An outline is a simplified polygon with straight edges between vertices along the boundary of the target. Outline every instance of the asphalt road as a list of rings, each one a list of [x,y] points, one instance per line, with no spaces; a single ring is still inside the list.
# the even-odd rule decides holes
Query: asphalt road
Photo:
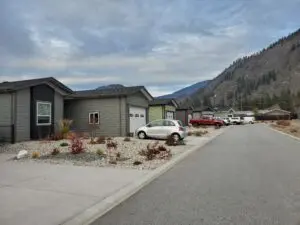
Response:
[[[93,223],[93,225],[196,225],[203,224],[211,225],[220,224],[225,225],[229,224],[244,225],[267,225],[271,224],[286,225],[300,225],[300,142],[271,130],[263,125],[255,125],[237,126],[228,130],[212,142],[190,156],[126,201]]]

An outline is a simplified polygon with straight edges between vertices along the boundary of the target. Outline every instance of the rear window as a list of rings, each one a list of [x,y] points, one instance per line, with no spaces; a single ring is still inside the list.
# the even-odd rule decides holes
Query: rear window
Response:
[[[178,124],[183,127],[183,125],[182,121],[178,120],[177,119]]]

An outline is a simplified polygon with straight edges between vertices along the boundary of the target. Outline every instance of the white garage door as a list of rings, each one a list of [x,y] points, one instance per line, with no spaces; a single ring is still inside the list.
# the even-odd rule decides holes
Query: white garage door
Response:
[[[140,127],[145,125],[146,123],[146,110],[145,108],[135,107],[131,107],[129,108],[130,126],[130,133],[134,133],[136,129],[140,128]]]
[[[166,119],[174,119],[174,112],[167,112],[166,115]]]

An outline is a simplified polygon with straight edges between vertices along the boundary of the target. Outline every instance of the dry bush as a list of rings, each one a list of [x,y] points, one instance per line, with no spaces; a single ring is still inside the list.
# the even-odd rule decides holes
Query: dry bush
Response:
[[[51,153],[51,155],[54,155],[52,156],[59,154],[60,152],[61,151],[57,148],[54,148]]]
[[[290,126],[291,124],[291,122],[287,120],[280,120],[276,122],[277,125],[282,126]]]
[[[106,138],[103,136],[99,136],[101,137],[98,137],[96,141],[98,145],[99,144],[105,144],[106,142]]]
[[[193,134],[192,130],[191,132],[190,130],[187,134],[188,136],[192,136]]]
[[[161,145],[158,145],[159,142],[155,142],[155,143],[147,145],[147,150],[143,150],[139,152],[139,154],[146,157],[146,160],[161,159],[170,159],[172,156],[171,150],[168,150],[165,146]]]
[[[140,165],[143,164],[141,163],[143,162],[137,160],[133,162],[133,165],[137,165],[135,166]]]
[[[126,142],[130,142],[131,141],[130,137],[125,137],[123,141]]]
[[[297,133],[298,131],[299,130],[295,128],[291,128],[290,131],[292,133]]]
[[[40,157],[40,153],[35,151],[36,152],[32,152],[32,155],[31,155],[33,159],[39,158]]]

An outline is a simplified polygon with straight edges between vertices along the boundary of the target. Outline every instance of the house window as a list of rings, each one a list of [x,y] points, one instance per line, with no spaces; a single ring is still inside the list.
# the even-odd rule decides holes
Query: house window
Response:
[[[140,117],[143,118],[144,118],[144,114],[140,114]]]
[[[99,112],[92,112],[94,113],[89,113],[89,124],[99,124]]]
[[[139,117],[139,114],[135,114],[135,117]]]
[[[49,102],[42,102],[38,101],[36,104],[37,115],[36,113],[37,119],[36,117],[37,125],[40,126],[51,125],[52,110],[51,109],[52,104]]]

